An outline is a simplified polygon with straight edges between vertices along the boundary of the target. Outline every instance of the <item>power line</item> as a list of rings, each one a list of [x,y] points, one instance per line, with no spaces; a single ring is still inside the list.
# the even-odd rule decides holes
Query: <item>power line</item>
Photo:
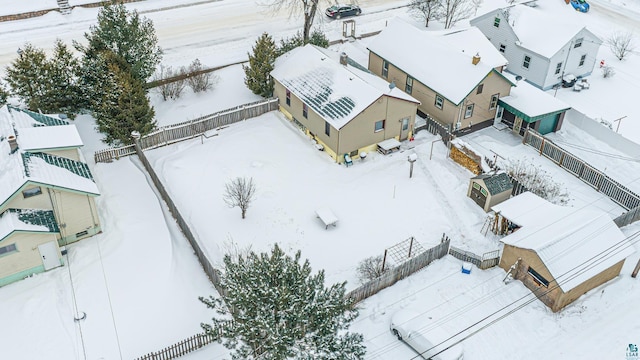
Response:
[[[113,310],[112,302],[109,289],[108,283],[104,266],[103,258],[99,242],[96,239],[96,243],[100,260],[101,268],[105,284],[105,288],[107,292],[107,296],[109,305],[109,308],[116,337],[116,341],[119,352],[120,359],[123,360],[122,353],[117,327]]]

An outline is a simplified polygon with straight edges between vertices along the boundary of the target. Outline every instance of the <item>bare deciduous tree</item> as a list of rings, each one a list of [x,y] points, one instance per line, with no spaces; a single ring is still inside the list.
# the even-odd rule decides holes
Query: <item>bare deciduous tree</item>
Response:
[[[615,75],[615,71],[613,67],[608,65],[606,65],[602,67],[602,73],[604,78],[609,78],[614,76]]]
[[[203,67],[199,59],[195,59],[189,66],[186,71],[190,74],[186,81],[189,86],[193,91],[195,93],[199,92],[203,92],[211,89],[217,84],[219,80],[218,76],[209,72],[204,72]]]
[[[357,268],[358,277],[363,284],[371,280],[375,279],[379,277],[388,271],[388,269],[382,269],[383,257],[381,256],[375,256],[364,259],[360,262]]]
[[[287,9],[292,17],[301,13],[304,15],[303,33],[303,40],[305,44],[309,42],[310,32],[313,25],[314,18],[319,11],[318,8],[319,0],[262,0],[261,4],[269,7],[273,12],[277,12],[283,9]]]
[[[438,0],[410,0],[408,5],[409,11],[413,16],[425,21],[425,26],[428,27],[430,20],[437,20],[441,18],[442,14],[441,10],[442,8],[442,3]]]
[[[159,86],[155,87],[155,91],[157,91],[162,97],[165,102],[169,99],[178,99],[181,95],[186,85],[185,80],[183,79],[179,79],[175,81],[167,82],[163,82],[163,80],[167,79],[183,74],[185,70],[182,68],[176,71],[171,66],[167,66],[161,65],[159,70],[153,75],[152,80],[161,82]]]
[[[445,29],[448,29],[455,25],[458,21],[472,16],[475,10],[475,6],[471,0],[440,0],[442,5],[444,20]]]
[[[225,184],[225,191],[223,198],[226,204],[230,207],[240,207],[242,214],[242,219],[246,218],[246,212],[254,198],[256,189],[255,185],[253,182],[253,178],[244,178],[238,177]]]
[[[630,32],[623,32],[617,31],[612,34],[606,41],[609,47],[612,52],[619,60],[623,60],[627,55],[635,49],[633,42],[633,34]]]

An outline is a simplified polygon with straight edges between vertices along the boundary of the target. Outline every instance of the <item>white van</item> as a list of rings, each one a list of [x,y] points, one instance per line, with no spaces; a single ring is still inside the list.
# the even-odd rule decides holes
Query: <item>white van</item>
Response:
[[[434,320],[426,318],[417,312],[409,310],[401,310],[392,316],[390,324],[390,330],[399,340],[403,341],[412,348],[425,359],[438,360],[463,360],[463,349],[461,344],[457,344],[443,352],[433,355],[442,350],[445,346],[442,345],[434,347],[447,339],[454,334],[449,334],[440,327],[430,329],[430,325]],[[426,337],[419,331],[425,331]],[[449,340],[445,345],[452,343]]]

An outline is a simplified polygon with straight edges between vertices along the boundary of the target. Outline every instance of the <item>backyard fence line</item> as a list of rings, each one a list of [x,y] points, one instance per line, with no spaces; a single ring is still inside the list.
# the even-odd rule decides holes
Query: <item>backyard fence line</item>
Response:
[[[619,216],[614,219],[614,221],[619,228],[623,227],[632,223],[636,221],[640,220],[640,206],[626,212]]]
[[[405,278],[429,265],[430,263],[447,255],[450,243],[450,238],[443,236],[440,244],[426,250],[422,253],[411,258],[402,264],[391,269],[378,278],[374,279],[347,293],[345,297],[349,299],[355,304],[371,296]]]
[[[148,134],[141,137],[139,141],[142,150],[152,149],[201,136],[207,131],[215,129],[251,118],[259,116],[271,111],[277,110],[278,106],[278,98],[268,99],[242,105],[236,107],[200,117],[189,121],[162,127]],[[97,151],[93,154],[95,162],[109,162],[135,153],[134,145],[128,145],[123,147],[111,148]]]
[[[425,124],[415,128],[416,133],[422,130],[426,130],[435,135],[440,135],[444,143],[446,144],[453,138],[453,134],[452,134],[447,126],[442,124],[432,117],[419,111],[419,113],[425,120]]]
[[[450,246],[448,253],[458,259],[467,262],[471,263],[475,265],[482,270],[490,268],[498,265],[500,257],[499,254],[499,250],[497,250],[485,253],[481,256],[477,255],[477,254],[460,249],[453,246]]]
[[[567,171],[571,173],[590,186],[607,196],[612,200],[627,210],[633,209],[640,206],[640,196],[581,159],[562,148],[543,136],[533,131],[528,129],[524,135],[523,142],[538,150],[539,154],[544,156],[551,160]]]
[[[220,338],[212,334],[200,333],[183,340],[177,343],[167,347],[159,351],[150,353],[140,357],[136,358],[136,360],[168,360],[177,358],[199,349],[213,342],[217,341]]]

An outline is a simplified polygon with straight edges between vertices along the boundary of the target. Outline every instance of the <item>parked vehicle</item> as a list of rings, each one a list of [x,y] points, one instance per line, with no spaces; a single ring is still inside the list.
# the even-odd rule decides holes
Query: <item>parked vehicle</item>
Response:
[[[573,8],[577,11],[579,11],[585,13],[589,11],[590,7],[586,0],[570,0],[570,3]]]
[[[355,16],[360,15],[362,11],[359,6],[355,5],[334,5],[326,9],[325,14],[329,17],[335,19],[339,19],[350,16]]]
[[[434,322],[431,318],[424,321],[424,316],[414,311],[408,310],[400,310],[392,316],[390,324],[390,329],[394,336],[408,345],[419,354],[423,359],[432,360],[463,360],[463,349],[461,345],[457,344],[443,352],[436,354],[444,348],[440,343],[448,339],[452,334],[448,334],[441,326],[433,327],[428,326]],[[420,331],[425,331],[427,336],[423,335]]]

